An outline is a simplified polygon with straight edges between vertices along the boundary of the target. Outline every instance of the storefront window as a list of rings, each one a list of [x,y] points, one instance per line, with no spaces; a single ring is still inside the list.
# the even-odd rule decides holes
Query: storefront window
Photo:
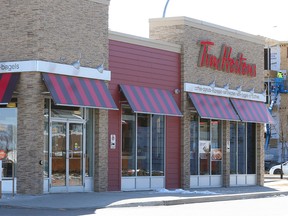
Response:
[[[247,123],[247,174],[255,174],[256,172],[256,124],[254,123]]]
[[[154,115],[152,117],[152,165],[152,176],[163,176],[164,174],[164,161],[165,157],[164,152],[164,141],[165,143],[164,136],[164,116]]]
[[[122,176],[164,176],[164,158],[165,160],[164,147],[165,138],[164,129],[164,117],[159,115],[139,114],[134,114],[129,106],[123,106],[122,109]]]
[[[199,145],[200,163],[200,175],[209,175],[210,173],[210,152],[211,148],[210,131],[210,120],[206,119],[200,119],[200,138]]]
[[[221,169],[222,165],[222,156],[221,137],[222,137],[221,130],[221,122],[216,120],[211,120],[211,139],[212,143],[211,148],[212,146],[211,153],[211,174],[220,175],[222,171]]]
[[[230,125],[230,174],[256,174],[256,124],[252,123],[243,123],[231,122]]]
[[[13,175],[13,164],[15,168],[15,166],[17,157],[17,150],[16,152],[17,146],[17,114],[16,101],[11,103],[10,102],[7,106],[1,105],[0,108],[0,154],[2,161],[3,175],[4,179],[6,177],[10,177],[10,179]]]
[[[122,176],[135,176],[136,174],[136,162],[135,164],[136,159],[135,155],[136,143],[136,116],[129,107],[123,107],[122,110]]]
[[[85,176],[89,177],[93,176],[93,152],[94,154],[93,145],[93,136],[94,132],[93,123],[93,109],[82,108],[78,107],[56,106],[51,99],[45,99],[44,114],[44,173],[44,177],[49,178],[49,151],[52,152],[54,148],[50,149],[50,142],[52,147],[56,141],[54,136],[51,141],[49,139],[49,133],[53,134],[53,128],[51,132],[50,129],[49,122],[54,122],[55,125],[57,125],[58,121],[65,125],[68,121],[70,126],[77,123],[81,125],[78,128],[86,129],[85,138],[81,136],[83,138],[75,143],[73,150],[75,155],[76,151],[80,152],[83,147],[81,142],[85,140],[86,142],[82,144],[85,146],[86,152],[82,152],[85,156],[85,167],[80,167],[81,169],[85,168]],[[74,136],[70,134],[71,142],[73,141]],[[77,132],[79,136],[82,135],[78,130]],[[73,131],[70,127],[69,132]],[[81,161],[81,166],[83,165],[83,161]],[[62,132],[66,135],[66,131]],[[66,149],[63,150],[65,153]],[[52,162],[53,164],[53,157]],[[86,125],[86,127],[83,126]]]
[[[145,176],[150,175],[150,120],[149,115],[143,114],[138,114],[137,123],[137,175],[140,176]]]
[[[246,130],[245,123],[238,123],[238,174],[246,174],[246,169],[247,163],[246,156]]]
[[[222,175],[222,128],[220,120],[200,119],[199,124],[197,115],[192,115],[190,123],[190,175]],[[200,135],[199,140],[198,138],[198,134]]]

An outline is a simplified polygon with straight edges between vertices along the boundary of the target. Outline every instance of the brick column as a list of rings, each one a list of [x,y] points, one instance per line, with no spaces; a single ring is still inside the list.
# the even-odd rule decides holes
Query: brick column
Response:
[[[191,115],[189,108],[188,110],[189,103],[186,93],[184,93],[182,97],[182,106],[182,110],[184,110],[181,124],[182,129],[181,130],[181,176],[181,187],[184,189],[189,189],[190,187],[190,113]]]
[[[39,194],[43,193],[43,165],[39,165],[39,161],[44,159],[44,137],[43,133],[44,129],[44,99],[41,93],[45,88],[41,79],[41,74],[37,72],[30,72],[28,73],[21,73],[19,82],[16,90],[18,93],[17,97],[18,115],[18,125],[17,148],[17,194]]]
[[[94,191],[99,192],[103,191],[107,191],[108,187],[108,148],[109,144],[108,133],[108,111],[99,109],[101,110],[96,109],[94,117],[95,117],[95,131],[94,152],[95,150],[94,157],[95,157],[94,161]]]
[[[223,155],[222,161],[223,165],[223,187],[229,187],[230,185],[230,122],[228,121],[223,121],[223,151],[222,149]]]

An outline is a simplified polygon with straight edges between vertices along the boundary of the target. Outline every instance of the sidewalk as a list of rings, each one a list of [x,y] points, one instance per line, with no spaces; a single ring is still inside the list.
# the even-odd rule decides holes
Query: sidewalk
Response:
[[[264,186],[248,186],[240,187],[218,188],[206,188],[186,190],[170,190],[148,191],[124,192],[100,192],[78,193],[65,193],[36,195],[16,195],[13,197],[5,193],[0,200],[0,207],[13,207],[47,209],[96,209],[110,207],[125,207],[148,206],[171,205],[206,202],[243,199],[288,195],[288,179],[286,176],[282,179],[278,176],[270,176],[264,179],[266,180]]]

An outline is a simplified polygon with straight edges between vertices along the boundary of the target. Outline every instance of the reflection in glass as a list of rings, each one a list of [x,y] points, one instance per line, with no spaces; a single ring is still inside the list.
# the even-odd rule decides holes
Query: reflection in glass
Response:
[[[165,176],[164,170],[165,154],[164,150],[165,140],[164,136],[165,134],[165,117],[160,115],[138,114],[134,113],[129,106],[122,105],[122,176]]]
[[[70,123],[69,126],[69,147],[68,151],[69,157],[69,185],[71,186],[82,185],[83,179],[82,175],[82,171],[83,163],[82,165],[83,157],[83,150],[82,152],[83,146],[83,141],[82,143],[83,137],[83,126],[82,124],[74,123]]]
[[[243,122],[239,123],[238,124],[238,174],[246,174],[246,165],[247,167],[246,160],[246,130],[245,123],[241,123]]]
[[[137,123],[138,123],[137,128],[137,175],[140,176],[145,176],[150,175],[150,120],[149,115],[143,114],[138,114]]]
[[[210,153],[211,149],[210,136],[210,121],[207,119],[200,119],[200,137],[199,148],[200,160],[200,175],[209,175],[210,173]]]
[[[222,171],[222,158],[221,131],[221,125],[219,120],[211,120],[211,140],[212,144],[211,155],[212,159],[211,164],[211,174],[218,175],[220,175]]]
[[[163,176],[164,174],[164,116],[154,115],[153,114],[152,121],[152,176]]]
[[[256,172],[256,124],[254,123],[247,123],[247,174],[255,174]]]
[[[122,108],[122,176],[135,176],[136,174],[135,170],[136,170],[135,158],[136,140],[136,122],[135,115],[129,107],[126,106]]]
[[[53,121],[52,128],[52,179],[52,186],[65,186],[66,184],[66,123],[60,123],[62,122],[54,123]]]
[[[0,151],[2,162],[2,166],[3,170],[2,173],[4,178],[7,177],[12,177],[12,161],[14,162],[14,166],[16,166],[17,156],[17,150],[16,152],[17,146],[17,108],[9,108],[2,106],[0,108]],[[15,175],[15,170],[14,172],[14,177]]]

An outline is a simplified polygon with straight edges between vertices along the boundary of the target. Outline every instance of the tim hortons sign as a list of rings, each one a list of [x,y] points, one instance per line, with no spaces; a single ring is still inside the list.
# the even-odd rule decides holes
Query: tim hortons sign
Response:
[[[256,64],[251,64],[246,62],[246,58],[244,58],[243,53],[239,53],[235,58],[231,57],[232,49],[231,47],[224,44],[222,47],[219,57],[216,56],[212,54],[209,54],[209,52],[214,43],[210,41],[200,41],[201,48],[200,49],[200,53],[198,61],[198,66],[201,67],[207,67],[212,69],[229,73],[232,73],[245,76],[256,77]]]

